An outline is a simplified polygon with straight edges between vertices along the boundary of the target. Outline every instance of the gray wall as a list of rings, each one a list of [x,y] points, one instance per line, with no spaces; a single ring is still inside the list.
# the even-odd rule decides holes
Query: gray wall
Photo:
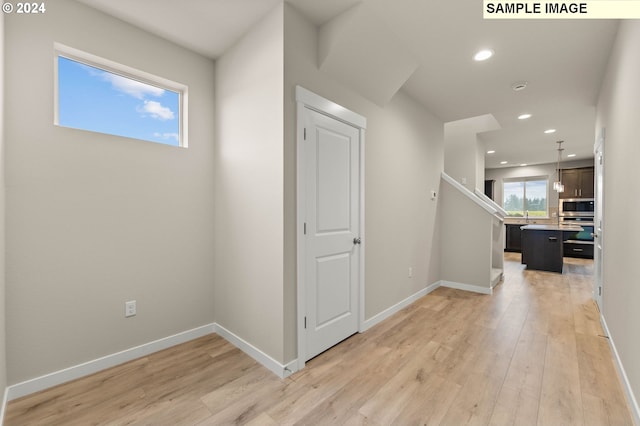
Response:
[[[316,59],[317,29],[286,4],[277,8],[219,60],[216,73],[212,62],[76,2],[60,0],[39,17],[9,16],[6,23],[7,104],[7,223],[7,334],[9,385],[215,321],[279,361],[284,363],[296,357],[295,250],[295,85],[300,84],[369,118],[366,146],[366,319],[439,280],[438,202],[429,199],[429,189],[439,190],[439,175],[443,168],[443,124],[401,91],[383,108],[318,71]],[[53,126],[53,45],[55,41],[189,85],[189,149],[181,149]],[[130,299],[138,300],[138,316],[124,319],[123,303]],[[91,23],[91,32],[80,23]],[[249,119],[261,124],[247,126]]]
[[[295,279],[295,86],[299,85],[362,115],[367,118],[365,150],[365,318],[368,319],[440,279],[439,265],[440,261],[437,209],[438,202],[429,199],[430,188],[438,191],[441,172],[444,166],[443,123],[435,118],[423,107],[400,90],[386,106],[382,107],[318,70],[317,53],[318,30],[291,7],[285,4],[285,115],[284,151],[285,193],[285,265],[284,278],[286,359],[292,359],[295,355],[296,286]],[[408,278],[408,267],[413,267],[413,278]]]
[[[8,383],[12,384],[213,322],[213,170],[214,64],[209,60],[78,3],[66,0],[47,3],[46,15],[6,15],[6,60],[6,153],[7,343]],[[189,86],[189,149],[185,149],[53,126],[53,45],[56,41]],[[124,319],[124,301],[137,299],[138,316]]]
[[[489,289],[491,283],[492,249],[491,243],[492,239],[494,217],[489,213],[447,182],[441,184],[440,199],[442,214],[440,225],[441,231],[446,237],[441,242],[441,278],[446,281]],[[461,268],[461,259],[464,259],[464,266]]]
[[[637,114],[640,109],[640,58],[638,51],[640,44],[640,20],[622,21],[598,101],[596,131],[604,127],[606,131],[604,172],[604,237],[603,241],[604,273],[603,314],[636,398],[640,397],[640,342],[638,329],[640,322],[640,283],[638,277],[638,242],[640,238],[640,228],[629,225],[634,213],[640,210],[637,183],[640,179],[640,170],[638,166],[640,125]]]
[[[482,190],[484,186],[485,143],[481,136],[483,132],[499,129],[499,125],[493,116],[489,114],[483,115],[445,123],[444,128],[445,151],[444,156],[444,169],[447,174],[473,192],[476,188]]]
[[[216,321],[228,330],[239,336],[281,363],[285,361],[283,353],[283,134],[283,12],[280,4],[216,62],[216,136],[215,187],[216,202],[215,301]]]

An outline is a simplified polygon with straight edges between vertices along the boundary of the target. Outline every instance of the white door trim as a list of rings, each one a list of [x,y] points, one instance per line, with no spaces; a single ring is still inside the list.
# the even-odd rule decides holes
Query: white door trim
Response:
[[[358,330],[362,332],[364,323],[364,264],[366,239],[364,233],[364,149],[366,122],[366,118],[302,87],[296,85],[297,118],[296,141],[297,153],[296,157],[297,200],[297,223],[296,227],[297,243],[297,349],[298,370],[304,368],[306,360],[306,337],[304,326],[306,311],[305,265],[306,241],[304,235],[304,226],[306,215],[306,186],[305,171],[306,157],[304,139],[304,109],[308,108],[353,126],[359,128],[360,174],[360,236],[363,242],[360,247],[359,274]]]
[[[594,231],[595,235],[594,242],[594,278],[592,295],[601,312],[603,311],[604,285],[604,219],[604,193],[603,189],[604,185],[605,137],[605,129],[603,126],[600,131],[594,146],[595,178],[595,192],[594,196],[596,204],[594,218]],[[597,249],[600,245],[601,250]]]

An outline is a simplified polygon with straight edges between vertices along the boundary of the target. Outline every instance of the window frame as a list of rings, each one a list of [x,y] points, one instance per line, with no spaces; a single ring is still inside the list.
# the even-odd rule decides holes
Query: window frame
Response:
[[[526,182],[531,181],[546,181],[546,216],[535,216],[536,218],[543,219],[549,219],[549,212],[550,204],[549,206],[550,196],[549,184],[550,180],[549,175],[539,175],[537,176],[529,176],[506,178],[502,178],[502,207],[505,208],[505,183],[520,182],[524,182],[523,197],[524,203],[526,204]],[[525,217],[525,213],[528,209],[524,208],[526,205],[523,205],[523,216],[521,217]],[[510,215],[506,217],[513,218],[519,218],[519,216],[512,216]]]
[[[178,93],[179,99],[178,121],[179,131],[178,148],[188,148],[188,86],[117,62],[56,42],[54,42],[54,125],[61,127],[70,128],[59,124],[60,113],[59,108],[59,79],[58,60],[60,56],[113,74]],[[91,132],[126,138],[127,137],[86,129],[79,129]],[[128,137],[131,139],[154,143],[158,145],[174,146],[132,137]]]

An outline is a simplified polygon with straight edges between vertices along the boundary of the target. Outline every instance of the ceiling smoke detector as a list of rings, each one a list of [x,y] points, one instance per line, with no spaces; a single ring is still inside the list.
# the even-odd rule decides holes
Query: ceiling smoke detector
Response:
[[[520,81],[512,84],[512,86],[511,86],[514,91],[520,91],[524,90],[527,86],[528,82],[526,81]]]

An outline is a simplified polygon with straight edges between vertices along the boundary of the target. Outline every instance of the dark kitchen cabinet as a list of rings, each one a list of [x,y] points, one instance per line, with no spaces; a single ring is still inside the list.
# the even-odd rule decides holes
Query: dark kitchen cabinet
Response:
[[[585,168],[566,169],[561,171],[562,178],[562,182],[564,186],[564,191],[560,195],[561,198],[594,198],[594,167],[587,167]]]
[[[594,243],[593,238],[588,238],[589,234],[593,231],[593,225],[582,225],[583,231],[579,232],[573,231],[564,231],[563,234],[564,257],[573,257],[593,259]]]
[[[522,237],[521,224],[506,224],[505,251],[510,252],[521,252]]]
[[[564,257],[571,257],[586,258],[593,259],[593,255],[594,245],[592,242],[591,244],[584,242],[566,242],[563,244],[564,250]]]
[[[527,269],[541,270],[561,273],[563,268],[563,240],[562,231],[558,230],[523,230],[522,241],[522,263],[527,265]]]
[[[594,181],[594,167],[588,167],[590,168],[581,169],[580,178],[580,186],[579,191],[581,198],[594,198],[595,194]]]

